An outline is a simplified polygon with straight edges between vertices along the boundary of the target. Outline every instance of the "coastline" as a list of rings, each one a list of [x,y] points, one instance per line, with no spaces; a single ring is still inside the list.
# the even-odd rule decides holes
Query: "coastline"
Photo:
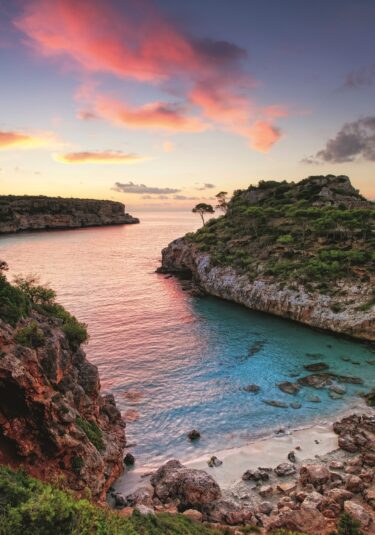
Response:
[[[288,453],[297,447],[301,448],[297,453],[298,462],[317,459],[335,452],[338,448],[338,437],[332,429],[334,422],[351,415],[374,414],[374,409],[367,406],[365,402],[359,399],[357,403],[338,412],[330,418],[320,423],[316,419],[307,425],[288,429],[283,433],[274,432],[259,436],[242,445],[214,450],[209,453],[206,452],[192,458],[179,459],[186,467],[203,470],[213,477],[224,491],[229,491],[241,483],[242,474],[247,470],[262,467],[275,468],[278,464],[286,462]],[[114,486],[116,491],[126,495],[133,492],[140,487],[148,485],[151,473],[167,460],[157,463],[152,463],[139,467],[135,464],[134,468],[126,469],[122,475],[116,481]],[[207,462],[211,456],[215,456],[224,463],[220,467],[209,468]]]

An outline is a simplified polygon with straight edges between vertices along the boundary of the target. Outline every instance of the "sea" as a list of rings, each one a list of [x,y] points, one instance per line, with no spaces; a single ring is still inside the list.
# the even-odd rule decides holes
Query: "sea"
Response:
[[[159,213],[139,213],[141,224],[58,231],[24,233],[0,237],[0,258],[8,262],[10,269],[7,276],[37,274],[41,282],[55,289],[59,301],[81,321],[87,323],[90,337],[85,349],[88,359],[99,367],[102,391],[113,393],[125,421],[129,450],[135,455],[137,470],[148,470],[172,458],[187,460],[226,448],[242,445],[281,429],[289,430],[332,419],[336,414],[360,402],[361,394],[375,386],[375,351],[370,346],[246,308],[214,297],[193,297],[181,288],[179,280],[154,272],[160,264],[162,250],[170,241],[200,227],[200,219],[194,214],[177,212]],[[346,392],[340,399],[332,399],[327,389],[302,388],[295,396],[282,392],[277,385],[284,381],[294,381],[308,373],[303,366],[322,362],[327,364],[331,372],[362,378],[363,384],[345,384]],[[201,439],[193,443],[187,439],[187,432],[196,428],[201,434]],[[258,393],[247,392],[245,386],[256,383],[260,389]],[[276,407],[266,404],[266,399],[281,402],[288,407]]]

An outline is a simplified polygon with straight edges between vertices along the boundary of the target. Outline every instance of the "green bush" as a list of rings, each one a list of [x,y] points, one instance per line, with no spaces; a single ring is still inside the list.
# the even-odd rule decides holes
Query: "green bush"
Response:
[[[278,243],[285,244],[289,244],[293,242],[294,240],[293,236],[289,234],[287,234],[285,235],[279,236],[279,238],[277,240]]]
[[[340,518],[338,525],[338,530],[331,535],[364,535],[362,530],[360,528],[361,525],[360,522],[347,513],[343,513]]]
[[[165,513],[154,515],[143,516],[136,512],[129,518],[122,517],[115,512],[97,506],[85,499],[80,499],[75,495],[29,477],[25,472],[14,472],[3,465],[0,469],[0,535],[123,535],[216,535],[223,534],[222,530],[211,529],[199,523],[195,523],[183,515],[172,515]]]
[[[14,278],[14,282],[15,286],[25,294],[32,304],[37,305],[46,305],[51,304],[55,301],[56,293],[51,289],[43,286],[39,284],[39,278],[33,275],[30,275],[24,278],[20,276]]]
[[[30,304],[26,296],[22,291],[8,283],[4,275],[0,274],[0,318],[7,323],[14,327],[20,319],[28,315],[30,308]]]
[[[34,349],[40,347],[44,344],[45,340],[44,334],[42,330],[38,326],[34,321],[24,327],[17,330],[14,336],[15,341],[20,344]]]
[[[96,448],[99,452],[104,449],[104,444],[102,436],[102,432],[100,428],[94,423],[78,417],[76,420],[76,424],[84,431],[88,438]]]
[[[80,322],[63,307],[63,306],[56,303],[53,303],[42,306],[39,310],[50,316],[52,316],[62,320],[62,329],[68,340],[70,347],[75,350],[78,349],[81,344],[86,342],[89,338],[86,324]]]

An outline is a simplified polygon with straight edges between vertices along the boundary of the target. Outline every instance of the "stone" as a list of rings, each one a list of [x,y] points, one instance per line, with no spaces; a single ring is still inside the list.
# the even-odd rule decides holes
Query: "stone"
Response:
[[[329,397],[334,400],[337,400],[342,399],[343,395],[332,390],[329,390]]]
[[[300,469],[300,480],[303,485],[312,484],[315,488],[317,485],[321,485],[329,481],[330,477],[330,473],[327,467],[322,464],[313,463],[304,465]]]
[[[346,490],[347,490],[354,493],[358,493],[362,492],[364,488],[364,484],[362,480],[359,476],[355,475],[351,475],[347,478],[345,486]]]
[[[353,493],[347,490],[340,488],[336,488],[331,490],[326,493],[326,497],[330,500],[331,500],[343,506],[344,502],[353,498]]]
[[[344,511],[349,514],[355,519],[359,521],[362,527],[366,529],[369,527],[372,522],[371,516],[367,513],[363,507],[357,503],[351,500],[349,500],[344,503]]]
[[[127,453],[124,458],[124,463],[126,466],[130,466],[134,465],[135,461],[135,457],[131,453]]]
[[[244,391],[250,393],[259,393],[261,387],[255,384],[249,384],[244,387],[243,388]]]
[[[319,389],[323,388],[332,384],[332,374],[326,373],[319,373],[315,374],[312,374],[298,379],[298,383],[303,386],[309,386],[314,388]]]
[[[143,516],[149,516],[147,515],[155,516],[155,512],[154,509],[145,505],[136,505],[135,510],[136,510]]]
[[[201,512],[194,509],[188,509],[183,512],[183,515],[191,519],[192,521],[197,522],[202,522],[203,518],[203,514]]]
[[[297,461],[296,456],[294,451],[290,451],[292,452],[289,452],[287,456],[288,460],[292,463],[296,463]]]
[[[116,508],[123,508],[127,505],[127,501],[125,497],[121,494],[119,493],[115,493],[113,496],[114,500],[114,504]]]
[[[316,372],[325,371],[329,369],[329,367],[326,363],[320,362],[319,363],[315,363],[306,365],[304,367],[307,371]]]
[[[353,437],[348,434],[344,434],[346,435],[340,435],[338,439],[338,444],[340,448],[351,453],[354,453],[358,451],[358,447],[355,442]]]
[[[338,385],[333,385],[329,387],[329,391],[331,392],[335,392],[337,394],[342,395],[346,394],[346,390],[347,391],[345,387]]]
[[[262,514],[268,515],[272,512],[274,507],[273,506],[270,502],[266,501],[264,501],[260,503],[258,507],[258,511]]]
[[[267,497],[273,494],[273,487],[270,485],[262,485],[259,489],[259,495],[263,497]]]
[[[285,381],[286,382],[278,383],[277,385],[279,389],[285,393],[292,395],[293,395],[297,394],[300,390],[301,386],[296,383]]]
[[[188,438],[192,441],[198,440],[201,436],[200,432],[195,429],[192,429],[188,434]]]
[[[284,402],[276,400],[270,400],[266,399],[261,401],[264,401],[262,402],[273,407],[280,408],[288,408],[288,404]]]
[[[302,406],[302,404],[298,402],[292,402],[291,404],[290,402],[290,407],[293,409],[300,409]]]
[[[259,481],[265,481],[269,480],[269,474],[267,471],[260,469],[256,470],[247,470],[242,476],[242,480],[246,481],[250,480]]]
[[[280,463],[274,470],[278,477],[284,477],[292,475],[296,473],[296,469],[294,465],[289,463]]]
[[[317,508],[322,502],[324,498],[324,497],[321,493],[314,491],[310,493],[309,493],[302,502],[305,508],[309,507],[312,508]]]
[[[310,395],[306,397],[306,401],[310,402],[311,403],[320,403],[321,401],[321,400],[318,396],[312,395]]]
[[[297,486],[297,483],[295,482],[290,482],[286,483],[278,483],[277,486],[277,490],[282,493],[284,494],[288,494],[288,495],[296,490]]]
[[[153,503],[153,488],[144,486],[138,488],[132,493],[126,496],[126,500],[129,505],[134,507],[136,505],[142,505],[151,506]]]
[[[211,503],[221,498],[221,491],[219,486],[213,478],[203,470],[190,469],[185,467],[177,460],[170,460],[162,466],[151,476],[150,481],[154,489],[154,494],[162,503],[166,503],[167,499],[178,500],[184,506],[190,508],[194,505],[201,507],[201,505]]]
[[[215,456],[212,456],[208,462],[207,463],[210,468],[222,466],[221,465],[224,463]]]
[[[343,470],[345,466],[343,462],[341,461],[336,460],[332,460],[329,465],[330,470],[331,469],[338,470]]]
[[[302,508],[300,510],[286,509],[276,514],[271,515],[270,520],[267,524],[267,532],[271,532],[281,528],[282,529],[301,532],[311,535],[316,535],[324,530],[326,525],[326,521],[323,515],[317,509],[307,508]]]
[[[227,525],[241,525],[250,523],[253,516],[253,511],[249,508],[245,506],[241,506],[233,501],[230,500],[221,499],[202,507],[203,519],[210,522],[226,524]]]

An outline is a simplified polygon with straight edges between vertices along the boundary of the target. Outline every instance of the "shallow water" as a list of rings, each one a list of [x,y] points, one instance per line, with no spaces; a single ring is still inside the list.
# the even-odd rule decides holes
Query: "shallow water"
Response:
[[[114,393],[119,407],[126,418],[128,442],[137,444],[132,450],[136,457],[138,468],[158,464],[170,457],[185,459],[210,451],[242,444],[281,427],[299,427],[334,415],[356,399],[358,393],[375,385],[375,352],[366,345],[316,331],[291,322],[248,310],[240,306],[214,298],[193,298],[184,292],[177,281],[154,272],[160,261],[160,251],[172,239],[198,227],[200,221],[192,215],[175,213],[163,214],[141,214],[141,225],[23,234],[0,238],[0,257],[9,263],[12,275],[16,273],[37,273],[56,290],[60,301],[81,320],[88,323],[91,338],[87,348],[88,357],[99,367],[103,389]],[[304,388],[295,396],[284,394],[275,384],[285,380],[295,381],[298,376],[308,374],[302,366],[323,361],[336,373],[361,377],[365,385],[345,385],[348,393],[340,400],[331,400],[327,390]],[[264,399],[301,403],[301,408],[276,408],[263,403]],[[193,445],[187,440],[186,433],[193,428],[200,429],[203,438]],[[255,383],[261,387],[259,394],[247,393],[242,388],[250,383]],[[310,395],[319,396],[320,404],[309,401]]]

